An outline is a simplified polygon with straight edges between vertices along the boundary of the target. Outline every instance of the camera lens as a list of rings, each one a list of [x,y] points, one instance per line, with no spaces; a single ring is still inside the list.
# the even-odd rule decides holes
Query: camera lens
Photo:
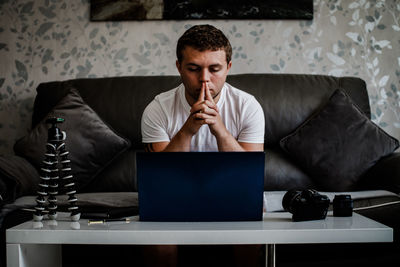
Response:
[[[333,215],[337,217],[347,217],[352,216],[353,206],[353,200],[351,199],[351,195],[335,195],[333,202]]]
[[[291,212],[292,214],[292,205],[293,201],[301,195],[301,191],[299,190],[293,189],[288,191],[287,191],[284,196],[282,201],[282,205],[285,211]]]

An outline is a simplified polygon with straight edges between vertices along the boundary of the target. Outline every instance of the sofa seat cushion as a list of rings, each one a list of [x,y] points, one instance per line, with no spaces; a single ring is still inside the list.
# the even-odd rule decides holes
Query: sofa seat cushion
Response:
[[[347,94],[339,88],[332,95],[326,105],[312,115],[292,133],[282,139],[280,142],[281,147],[309,174],[318,187],[318,190],[327,191],[353,191],[362,175],[378,161],[382,158],[390,154],[399,147],[399,141],[389,135],[376,125],[355,105]]]
[[[101,193],[80,193],[76,194],[77,200],[78,198],[77,205],[80,207],[107,207],[111,208],[113,207],[118,208],[127,207],[138,206],[138,192],[103,192]],[[21,197],[17,199],[12,203],[5,206],[12,209],[17,208],[30,208],[36,206],[36,196],[27,196]],[[68,195],[57,195],[58,206],[63,207],[68,207]]]
[[[45,121],[50,117],[58,116],[65,119],[64,123],[57,125],[61,130],[66,132],[66,149],[69,153],[68,157],[71,161],[72,172],[76,179],[77,189],[79,193],[85,191],[85,186],[89,183],[108,165],[116,158],[130,147],[130,142],[121,136],[108,126],[104,122],[97,114],[97,113],[84,102],[78,91],[72,88],[64,98],[60,100],[42,121],[31,130],[29,134],[17,141],[14,147],[16,154],[27,159],[38,169],[42,166],[42,162],[45,158],[46,146],[49,126]]]
[[[94,213],[98,217],[104,217],[104,218],[114,211],[119,212],[130,212],[126,215],[136,215],[138,212],[138,192],[104,192],[102,193],[79,193],[75,195],[78,199],[77,204],[82,213],[81,217],[84,218],[93,217]],[[33,211],[33,210],[36,205],[36,196],[25,196],[17,199],[12,203],[4,205],[0,213],[0,226],[2,222],[2,218],[4,218],[10,213],[17,210]],[[69,207],[68,196],[64,195],[58,195],[57,199],[59,210],[62,213],[67,212],[67,208]]]

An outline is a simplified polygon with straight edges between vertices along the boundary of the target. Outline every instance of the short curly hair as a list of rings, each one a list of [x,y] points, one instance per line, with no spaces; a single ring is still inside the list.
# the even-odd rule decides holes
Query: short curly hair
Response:
[[[183,58],[183,53],[182,53],[186,46],[191,46],[197,50],[201,51],[212,50],[210,51],[224,50],[226,54],[226,60],[228,64],[231,60],[232,54],[232,48],[230,43],[228,39],[221,30],[218,29],[211,25],[195,25],[188,29],[179,39],[177,44],[176,53],[178,61],[181,63]]]

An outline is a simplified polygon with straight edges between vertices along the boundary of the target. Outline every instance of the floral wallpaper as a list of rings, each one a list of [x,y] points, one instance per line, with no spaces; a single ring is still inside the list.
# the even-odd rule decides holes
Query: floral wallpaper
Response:
[[[0,0],[0,154],[11,153],[15,140],[25,135],[30,125],[33,102],[38,84],[42,82],[75,78],[132,75],[178,75],[175,66],[175,48],[177,39],[190,25],[207,22],[221,28],[227,35],[233,46],[233,67],[231,73],[307,73],[343,76],[358,76],[367,82],[374,122],[396,138],[400,137],[400,2],[396,0],[314,0],[314,17],[313,21],[293,20],[169,21],[93,22],[89,21],[90,0]]]

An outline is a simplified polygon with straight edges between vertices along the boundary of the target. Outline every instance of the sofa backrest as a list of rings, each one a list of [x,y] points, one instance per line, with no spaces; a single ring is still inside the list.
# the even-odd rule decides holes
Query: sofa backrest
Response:
[[[361,79],[352,77],[336,77],[320,75],[271,74],[243,74],[229,76],[227,82],[255,96],[264,109],[265,121],[265,144],[267,148],[277,145],[280,139],[290,133],[319,107],[324,104],[335,89],[342,88],[347,92],[366,115],[370,118],[370,109],[368,95],[365,82]],[[80,79],[43,83],[38,86],[33,112],[32,127],[41,121],[58,101],[67,94],[71,87],[78,89],[85,102],[95,110],[101,118],[120,134],[130,139],[134,149],[142,149],[140,126],[141,116],[146,105],[159,93],[176,87],[180,82],[180,78],[176,76],[132,76],[130,77],[123,77]]]
[[[304,188],[315,188],[313,180],[279,148],[279,141],[294,130],[314,112],[326,102],[335,89],[340,88],[346,91],[365,114],[370,118],[370,111],[368,95],[365,82],[359,78],[351,77],[337,77],[318,75],[277,74],[242,74],[229,76],[227,82],[255,96],[263,108],[265,117],[265,139],[266,165],[264,179],[264,190],[287,190],[293,187]],[[132,149],[127,151],[100,173],[93,182],[81,190],[86,192],[95,191],[137,191],[136,170],[136,150],[143,150],[140,125],[143,111],[149,102],[159,93],[173,88],[180,84],[180,78],[176,76],[134,76],[130,77],[92,78],[43,83],[38,86],[33,112],[32,127],[39,123],[68,92],[72,88],[77,88],[85,102],[110,126],[117,132],[131,141]]]

